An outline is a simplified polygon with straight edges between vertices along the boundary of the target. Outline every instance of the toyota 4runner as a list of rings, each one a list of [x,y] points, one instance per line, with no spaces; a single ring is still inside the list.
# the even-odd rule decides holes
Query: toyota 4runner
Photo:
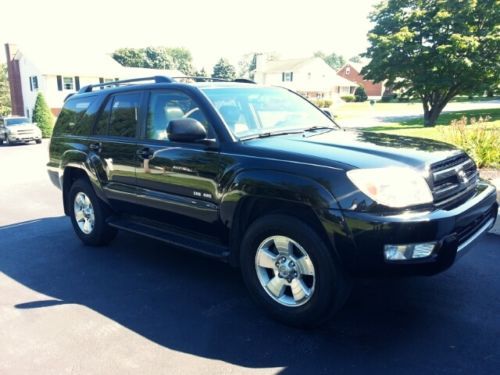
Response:
[[[240,268],[251,296],[274,317],[286,323],[298,326],[318,325],[330,317],[347,299],[351,275],[430,275],[447,269],[494,224],[498,209],[495,188],[479,178],[475,163],[468,155],[453,146],[435,141],[342,129],[324,112],[297,94],[283,88],[263,86],[241,80],[234,82],[195,82],[165,77],[149,77],[86,87],[67,99],[56,123],[50,146],[49,175],[54,184],[61,188],[64,208],[79,238],[87,245],[109,244],[119,230],[142,234],[179,247],[222,259]]]

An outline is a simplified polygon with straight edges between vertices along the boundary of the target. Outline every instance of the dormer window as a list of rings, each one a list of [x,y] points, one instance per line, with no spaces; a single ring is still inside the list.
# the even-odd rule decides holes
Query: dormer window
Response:
[[[345,70],[345,74],[348,75],[350,75],[351,69],[348,65]]]

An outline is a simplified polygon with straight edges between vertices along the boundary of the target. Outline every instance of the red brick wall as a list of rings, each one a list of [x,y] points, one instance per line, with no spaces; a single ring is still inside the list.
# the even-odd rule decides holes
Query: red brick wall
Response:
[[[7,61],[8,76],[10,89],[11,103],[12,111],[12,115],[24,116],[24,106],[22,92],[21,79],[20,75],[19,62],[13,59],[17,51],[17,47],[15,45],[5,44],[5,49]]]
[[[364,88],[367,96],[383,96],[383,83],[375,83],[369,80],[364,80],[363,76],[352,67],[352,66],[348,64],[336,73],[342,77],[351,81],[355,82]],[[347,68],[351,68],[349,74],[346,73]]]

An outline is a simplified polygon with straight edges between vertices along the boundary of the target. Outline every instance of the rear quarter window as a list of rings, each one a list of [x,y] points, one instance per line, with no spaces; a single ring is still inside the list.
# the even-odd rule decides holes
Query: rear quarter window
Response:
[[[92,110],[92,105],[98,96],[88,96],[83,98],[70,98],[65,104],[58,117],[54,130],[54,135],[61,135],[65,134],[85,136],[90,135],[95,118],[95,111]]]

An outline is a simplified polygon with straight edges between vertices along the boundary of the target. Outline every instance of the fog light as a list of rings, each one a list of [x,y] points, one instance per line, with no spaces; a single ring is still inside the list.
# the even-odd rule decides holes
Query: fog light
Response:
[[[416,244],[396,245],[384,245],[384,255],[386,260],[396,261],[401,260],[407,260],[424,258],[430,256],[435,248],[437,243],[435,242],[431,242],[427,243]]]

